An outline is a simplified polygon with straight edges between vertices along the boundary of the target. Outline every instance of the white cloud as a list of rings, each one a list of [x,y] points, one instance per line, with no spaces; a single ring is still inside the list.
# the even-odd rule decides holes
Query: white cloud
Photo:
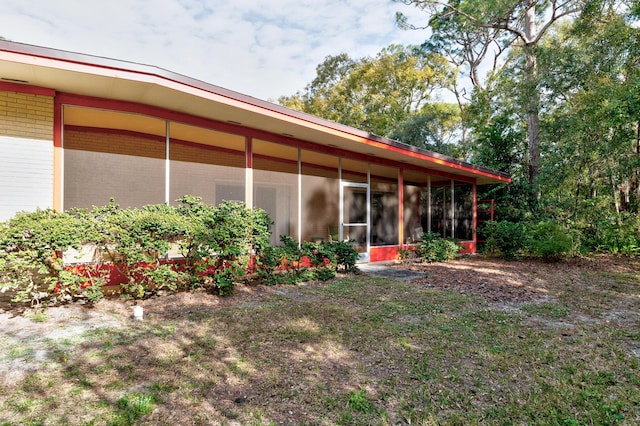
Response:
[[[0,36],[15,41],[154,65],[249,95],[264,99],[293,94],[314,78],[316,66],[327,56],[345,52],[354,58],[373,55],[391,43],[421,43],[425,37],[425,32],[403,31],[395,27],[394,16],[397,9],[419,18],[420,12],[389,0],[272,0],[265,2],[250,0],[108,0],[29,0],[3,0],[3,11],[0,15]]]

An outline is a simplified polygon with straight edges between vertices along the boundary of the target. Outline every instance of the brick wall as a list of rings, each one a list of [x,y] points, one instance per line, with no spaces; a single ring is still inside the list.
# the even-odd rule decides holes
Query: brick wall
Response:
[[[215,165],[222,165],[232,167],[244,168],[246,163],[245,154],[242,152],[232,152],[224,150],[211,149],[206,147],[199,147],[192,145],[188,145],[172,142],[170,149],[170,156],[171,160],[195,163],[199,163]]]
[[[155,137],[150,135],[140,136],[133,134],[121,132],[74,130],[66,128],[64,134],[64,145],[65,149],[69,149],[94,152],[162,159],[166,157],[166,152],[164,138]]]
[[[7,91],[0,91],[0,135],[15,137],[46,140],[53,141],[53,132],[54,102],[53,97],[47,96],[19,93]]]

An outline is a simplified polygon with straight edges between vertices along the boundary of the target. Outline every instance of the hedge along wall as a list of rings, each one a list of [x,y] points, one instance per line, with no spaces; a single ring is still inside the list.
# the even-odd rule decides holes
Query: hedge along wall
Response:
[[[14,91],[2,90],[4,84],[0,83],[0,158],[2,162],[0,169],[0,221],[6,220],[17,211],[24,210],[30,211],[39,208],[49,208],[53,206],[53,162],[54,151],[53,138],[54,104],[53,94],[21,93]]]

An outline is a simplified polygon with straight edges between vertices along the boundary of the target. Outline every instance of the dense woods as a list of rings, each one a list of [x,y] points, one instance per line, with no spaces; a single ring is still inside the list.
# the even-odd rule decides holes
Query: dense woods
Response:
[[[519,0],[466,1],[400,0],[397,23],[408,30],[425,32],[425,42],[419,46],[390,46],[371,58],[351,58],[347,53],[329,57],[317,67],[317,77],[296,94],[278,99],[281,104],[421,147],[512,174],[512,184],[482,188],[479,196],[497,199],[497,220],[533,224],[551,220],[573,234],[575,243],[585,250],[640,254],[640,20],[640,1],[577,0],[553,1]],[[421,22],[412,22],[403,15],[402,8],[419,7],[426,18]]]

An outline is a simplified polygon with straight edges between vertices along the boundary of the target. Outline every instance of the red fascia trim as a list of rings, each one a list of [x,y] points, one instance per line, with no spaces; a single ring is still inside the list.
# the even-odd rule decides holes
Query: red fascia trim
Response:
[[[254,109],[259,109],[266,115],[277,119],[283,115],[337,132],[357,137],[361,143],[381,149],[394,152],[460,170],[510,183],[510,177],[490,170],[474,166],[449,157],[408,146],[399,142],[347,126],[273,104],[245,95],[156,67],[132,62],[127,62],[25,44],[0,41],[0,49],[13,54],[44,58],[48,60],[57,61],[92,67],[122,71],[140,75],[144,75],[214,94],[249,106]]]
[[[296,139],[253,129],[247,129],[250,133],[252,137],[259,139],[268,139],[269,141],[312,151],[339,156],[345,157],[357,160],[369,162],[396,168],[412,170],[430,175],[448,178],[470,183],[475,182],[475,178],[450,173],[423,167],[408,164],[397,161],[382,158],[353,152],[338,148],[315,144],[316,143]]]
[[[52,97],[56,95],[56,91],[53,89],[13,82],[5,81],[0,81],[0,91],[7,91],[26,94],[45,96],[50,96]]]
[[[419,153],[407,150],[370,140],[364,140],[363,143],[370,146],[411,157],[442,165],[459,170],[472,173],[479,175],[496,179],[506,182],[510,181],[509,177],[504,177],[470,167],[435,158]]]

